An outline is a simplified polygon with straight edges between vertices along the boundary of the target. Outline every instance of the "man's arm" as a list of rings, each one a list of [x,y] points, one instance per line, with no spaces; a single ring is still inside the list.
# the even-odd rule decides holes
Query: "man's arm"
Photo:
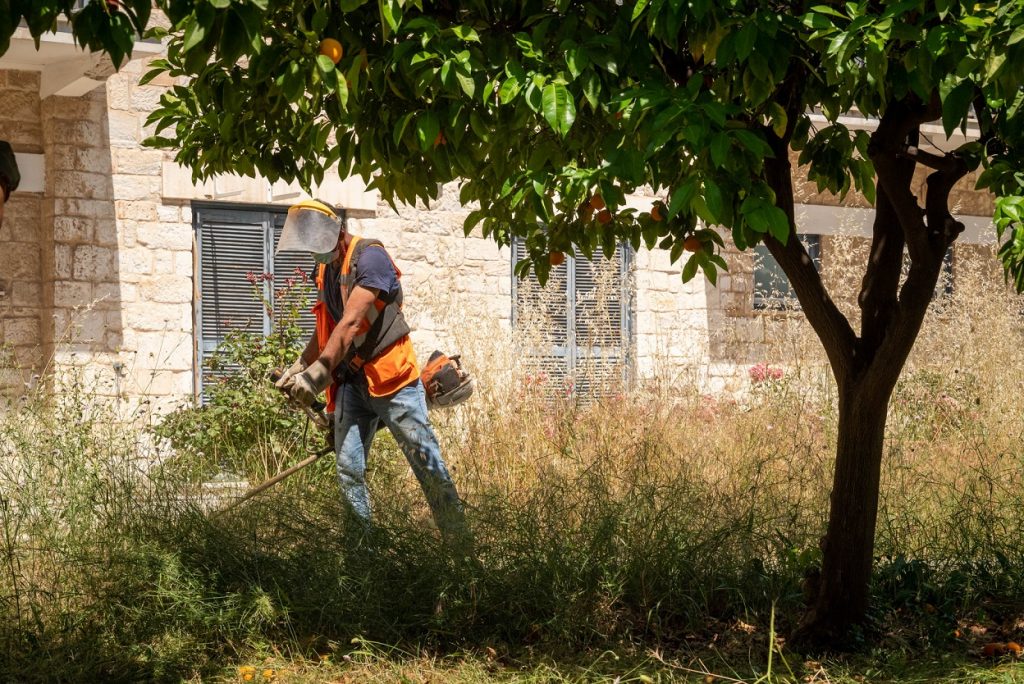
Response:
[[[379,290],[356,285],[352,290],[345,304],[342,319],[335,327],[324,349],[320,350],[319,360],[323,362],[331,372],[335,370],[347,353],[368,311],[378,296]]]

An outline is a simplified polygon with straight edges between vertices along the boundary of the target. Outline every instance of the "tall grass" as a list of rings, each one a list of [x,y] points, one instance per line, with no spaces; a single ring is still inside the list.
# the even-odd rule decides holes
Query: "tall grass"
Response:
[[[737,397],[706,397],[696,388],[662,383],[618,388],[589,403],[549,392],[519,359],[526,342],[499,328],[452,327],[481,388],[470,403],[434,418],[475,534],[475,549],[448,548],[434,529],[419,489],[393,442],[382,432],[371,457],[370,484],[377,527],[369,536],[347,524],[329,457],[237,509],[221,514],[204,481],[224,466],[255,481],[302,456],[297,424],[256,372],[248,390],[254,399],[238,407],[246,424],[284,427],[245,435],[245,448],[230,449],[228,428],[202,448],[152,451],[139,447],[139,429],[77,384],[57,398],[40,391],[8,406],[0,432],[0,669],[14,680],[172,680],[201,676],[251,653],[310,659],[345,653],[355,639],[441,653],[488,648],[498,653],[542,651],[556,657],[585,649],[679,649],[702,643],[766,650],[771,612],[782,635],[800,615],[803,577],[816,565],[828,507],[836,417],[829,387],[812,387],[796,363]],[[1024,506],[1021,391],[1024,373],[1019,299],[990,294],[980,298],[966,283],[935,311],[892,404],[879,520],[875,623],[891,631],[902,623],[912,639],[947,639],[958,619],[1000,619],[1024,605],[1024,556],[1019,543]],[[173,422],[172,442],[187,443],[189,430],[230,425],[230,414],[188,412]]]

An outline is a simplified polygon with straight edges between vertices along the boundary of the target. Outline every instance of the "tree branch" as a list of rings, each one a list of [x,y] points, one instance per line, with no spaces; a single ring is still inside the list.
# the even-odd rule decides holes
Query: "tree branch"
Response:
[[[852,368],[857,340],[853,330],[828,293],[811,259],[796,233],[791,167],[787,153],[788,145],[777,138],[773,147],[777,147],[774,158],[766,160],[766,178],[776,195],[777,206],[784,211],[790,223],[790,236],[785,245],[770,235],[764,237],[766,247],[782,268],[790,282],[809,322],[821,340],[836,377],[841,382],[848,377]]]
[[[898,305],[897,295],[905,242],[895,209],[884,189],[878,188],[872,242],[858,303],[861,309],[861,335],[862,347],[866,352],[864,361],[869,363],[884,337]],[[911,174],[913,167],[910,163]]]
[[[906,169],[900,162],[900,156],[907,148],[908,136],[915,135],[914,146],[916,148],[916,134],[921,123],[935,118],[941,111],[941,105],[936,95],[930,103],[911,105],[901,102],[893,103],[883,115],[877,128],[872,134],[869,151],[878,178],[879,190],[885,192],[902,229],[907,248],[913,260],[920,260],[928,257],[930,250],[923,216],[917,199],[911,191],[909,182],[905,176]]]

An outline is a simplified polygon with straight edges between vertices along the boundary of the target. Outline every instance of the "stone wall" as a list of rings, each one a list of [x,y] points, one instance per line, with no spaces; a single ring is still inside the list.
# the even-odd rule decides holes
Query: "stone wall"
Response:
[[[17,394],[32,386],[47,358],[40,343],[42,322],[46,312],[42,292],[43,278],[40,243],[44,236],[42,224],[42,199],[39,193],[18,192],[13,195],[5,207],[5,216],[0,229],[0,394]],[[0,70],[0,140],[9,141],[17,153],[41,153],[43,149],[39,94],[39,77],[37,73]]]

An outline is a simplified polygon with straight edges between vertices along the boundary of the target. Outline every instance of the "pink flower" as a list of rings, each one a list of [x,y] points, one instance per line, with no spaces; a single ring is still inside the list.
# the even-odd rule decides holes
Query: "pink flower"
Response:
[[[257,276],[253,271],[248,271],[245,276],[247,281],[251,284],[255,284],[259,281]]]
[[[753,383],[757,384],[772,380],[780,380],[783,376],[783,369],[770,366],[763,362],[751,367],[748,372],[750,378]]]

